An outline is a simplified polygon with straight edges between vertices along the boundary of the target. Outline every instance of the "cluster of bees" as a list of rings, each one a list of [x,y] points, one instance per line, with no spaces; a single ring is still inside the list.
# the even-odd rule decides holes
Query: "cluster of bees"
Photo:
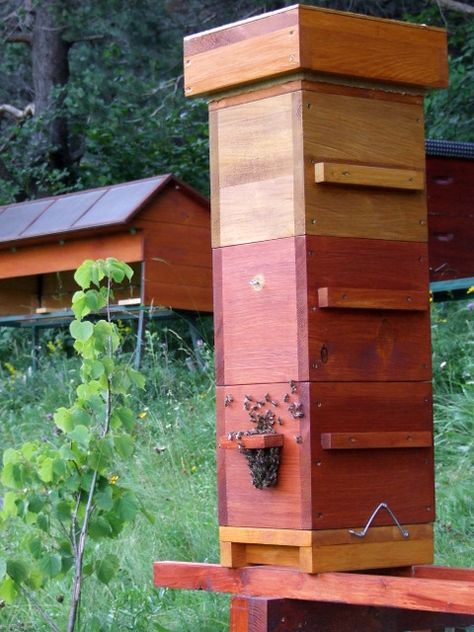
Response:
[[[267,406],[278,408],[279,402],[266,393],[262,399],[256,399],[250,395],[244,395],[243,408],[248,414],[250,421],[254,423],[256,427],[246,431],[235,431],[228,434],[227,439],[239,441],[245,436],[260,434],[276,434],[274,427],[275,423],[283,425],[283,419]],[[280,461],[281,447],[259,448],[246,448],[239,442],[239,449],[246,458],[251,474],[253,485],[259,489],[267,488],[276,485],[278,478],[278,472]],[[288,392],[282,398],[290,415],[295,419],[304,417],[303,405],[299,402],[292,402]],[[225,394],[224,406],[229,407],[234,401],[232,394]],[[297,391],[297,384],[292,379],[289,383],[290,393],[294,395]]]

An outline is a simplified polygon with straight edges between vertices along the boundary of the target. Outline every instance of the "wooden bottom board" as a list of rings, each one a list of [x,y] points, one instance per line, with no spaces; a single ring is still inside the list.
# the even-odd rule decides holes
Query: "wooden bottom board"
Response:
[[[369,530],[364,538],[359,538],[346,529],[322,531],[289,530],[279,529],[255,529],[232,527],[220,527],[220,538],[221,564],[226,567],[235,568],[251,565],[270,565],[296,568],[303,572],[312,573],[339,571],[365,570],[379,568],[393,568],[418,564],[430,564],[433,560],[433,528],[431,524],[404,525],[409,534],[407,538],[403,537],[398,527],[376,527]]]

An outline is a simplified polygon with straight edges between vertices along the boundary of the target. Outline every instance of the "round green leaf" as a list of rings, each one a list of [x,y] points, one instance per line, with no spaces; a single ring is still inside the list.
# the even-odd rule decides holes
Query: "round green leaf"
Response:
[[[15,582],[20,583],[24,581],[28,576],[28,567],[23,561],[19,560],[9,559],[6,564],[6,572]]]
[[[90,433],[87,427],[83,425],[77,425],[69,434],[70,439],[82,445],[88,445],[91,437]]]
[[[71,335],[74,339],[82,342],[86,342],[92,335],[94,330],[94,327],[92,323],[88,321],[83,321],[75,320],[71,322],[70,327],[69,327]]]
[[[61,556],[57,554],[46,554],[39,562],[39,568],[43,574],[51,578],[55,577],[60,574],[62,565]]]
[[[107,554],[102,560],[98,560],[95,564],[95,571],[98,578],[103,584],[108,584],[117,572],[119,565],[119,561],[116,555],[111,554]]]

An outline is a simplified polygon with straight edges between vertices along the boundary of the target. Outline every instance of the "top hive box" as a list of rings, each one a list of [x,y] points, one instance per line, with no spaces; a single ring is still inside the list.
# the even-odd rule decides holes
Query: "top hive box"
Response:
[[[299,5],[295,5],[288,8],[187,37],[184,44],[185,90],[187,97],[230,90],[246,84],[308,72],[324,77],[335,76],[379,83],[426,88],[446,87],[448,82],[448,71],[446,57],[446,33],[440,29]]]

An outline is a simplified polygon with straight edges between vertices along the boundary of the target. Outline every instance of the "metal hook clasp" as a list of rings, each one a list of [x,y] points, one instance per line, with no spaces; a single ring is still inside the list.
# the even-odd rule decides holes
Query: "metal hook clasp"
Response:
[[[405,529],[404,529],[386,502],[381,502],[375,509],[371,515],[366,525],[362,531],[357,531],[349,528],[349,533],[358,537],[361,538],[365,537],[376,516],[381,509],[385,509],[389,514],[393,521],[400,531],[404,539],[409,537],[409,532]]]

